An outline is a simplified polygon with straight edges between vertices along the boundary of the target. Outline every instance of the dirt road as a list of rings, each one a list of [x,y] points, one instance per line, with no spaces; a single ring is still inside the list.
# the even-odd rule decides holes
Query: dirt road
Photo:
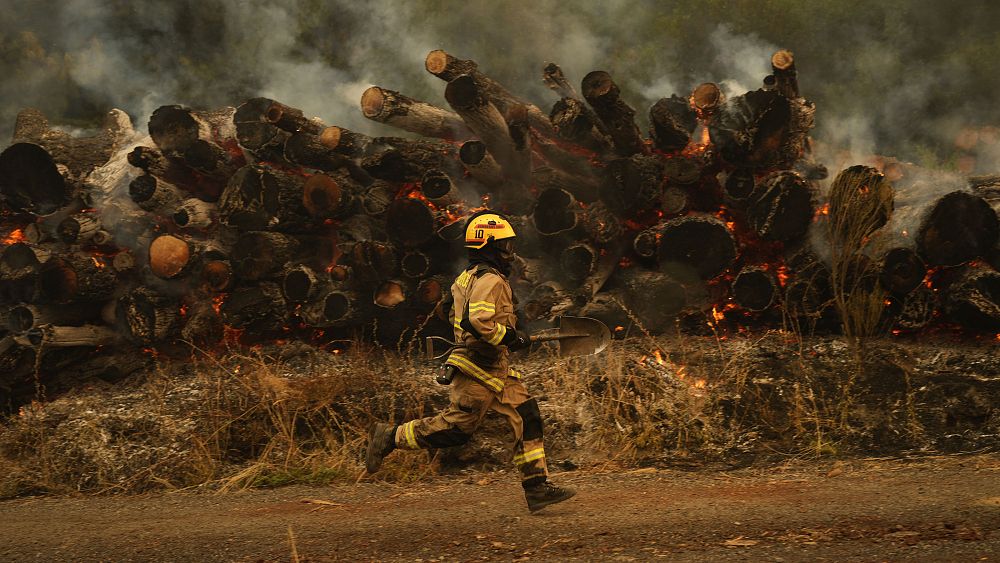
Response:
[[[724,473],[649,469],[627,472],[573,472],[557,474],[558,481],[579,487],[578,497],[530,516],[524,506],[515,475],[500,473],[436,478],[409,486],[378,483],[324,487],[293,487],[221,495],[181,493],[140,497],[36,498],[0,502],[0,561],[290,561],[297,555],[303,561],[623,560],[714,561],[1000,561],[1000,454],[917,460],[865,460],[750,469]]]

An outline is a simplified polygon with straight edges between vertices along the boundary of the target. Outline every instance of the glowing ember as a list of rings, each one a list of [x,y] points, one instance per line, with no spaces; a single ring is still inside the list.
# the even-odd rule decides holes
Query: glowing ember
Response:
[[[188,309],[188,305],[184,304],[186,305],[181,305],[180,309],[179,310],[179,314],[183,317],[187,316]]]
[[[666,364],[665,363],[665,362],[660,351],[656,350],[655,352],[654,350],[654,356],[657,364],[662,365]]]
[[[225,294],[221,294],[213,297],[212,299],[213,303],[212,307],[216,314],[221,314],[221,307],[225,298]]]
[[[91,256],[91,259],[97,268],[102,269],[106,267],[106,264],[99,260],[97,257]]]
[[[5,237],[2,242],[5,245],[11,245],[22,242],[26,241],[25,235],[23,229],[19,228],[14,230]]]
[[[712,315],[713,317],[716,322],[720,322],[724,320],[725,318],[725,313],[722,311],[718,311],[716,307],[713,306],[712,311]]]
[[[679,379],[685,379],[686,373],[686,366],[680,366],[677,370],[675,374]]]
[[[615,332],[620,332],[624,330],[624,327],[622,326],[616,326],[614,329]],[[1000,336],[999,334],[998,336]]]
[[[786,265],[782,265],[777,268],[776,273],[780,285],[783,289],[790,278],[789,269]]]

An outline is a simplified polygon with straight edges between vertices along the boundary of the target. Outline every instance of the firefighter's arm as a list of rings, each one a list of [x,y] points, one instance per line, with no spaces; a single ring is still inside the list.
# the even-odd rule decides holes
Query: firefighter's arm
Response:
[[[463,315],[461,324],[464,329],[478,338],[494,346],[507,345],[517,337],[516,331],[511,327],[495,322],[496,313],[504,306],[510,306],[509,291],[502,279],[495,275],[487,274],[474,283],[469,295],[467,315]]]

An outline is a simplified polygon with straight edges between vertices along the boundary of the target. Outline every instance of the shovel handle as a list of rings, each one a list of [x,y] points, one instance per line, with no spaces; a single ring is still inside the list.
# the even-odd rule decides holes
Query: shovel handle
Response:
[[[571,338],[575,338],[589,335],[583,334],[575,334],[553,333],[544,333],[540,334],[534,334],[529,337],[529,342],[542,342],[553,341]]]

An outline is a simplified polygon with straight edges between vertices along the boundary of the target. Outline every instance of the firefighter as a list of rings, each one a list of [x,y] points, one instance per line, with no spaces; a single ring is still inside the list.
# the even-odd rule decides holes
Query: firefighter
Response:
[[[518,372],[509,367],[509,351],[525,348],[529,343],[528,334],[516,328],[512,290],[507,278],[513,257],[514,230],[506,218],[496,212],[482,211],[469,218],[465,231],[465,245],[468,250],[469,264],[453,283],[450,298],[439,304],[439,312],[447,314],[454,328],[456,347],[445,362],[445,368],[453,373],[449,406],[437,415],[396,425],[377,423],[369,430],[366,467],[369,474],[377,472],[384,458],[395,449],[441,448],[465,444],[480,425],[489,411],[498,412],[508,420],[514,432],[514,463],[520,472],[529,510],[533,512],[546,506],[566,500],[575,495],[574,489],[549,483],[543,443],[542,421],[537,402],[527,391]]]

